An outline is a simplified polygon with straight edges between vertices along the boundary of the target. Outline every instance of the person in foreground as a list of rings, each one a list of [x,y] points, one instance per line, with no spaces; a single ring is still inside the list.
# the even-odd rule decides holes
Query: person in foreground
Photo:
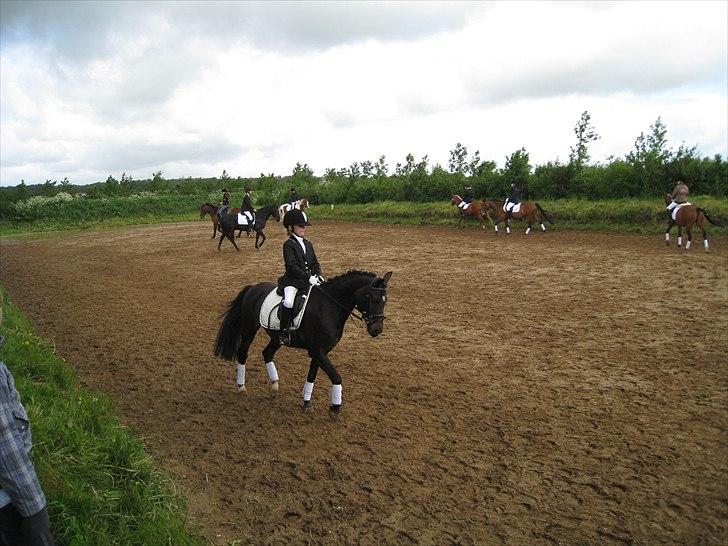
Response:
[[[21,402],[12,374],[4,362],[0,361],[0,546],[53,546],[54,542],[50,529],[45,497],[30,457],[32,438],[27,414]],[[0,294],[0,326],[2,323],[2,294]],[[4,340],[0,334],[0,347]]]

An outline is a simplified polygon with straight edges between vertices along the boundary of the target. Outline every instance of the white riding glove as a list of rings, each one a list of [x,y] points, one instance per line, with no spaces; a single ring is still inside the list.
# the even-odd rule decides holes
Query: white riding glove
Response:
[[[309,284],[313,286],[317,286],[321,284],[321,283],[317,276],[313,275],[309,277]]]

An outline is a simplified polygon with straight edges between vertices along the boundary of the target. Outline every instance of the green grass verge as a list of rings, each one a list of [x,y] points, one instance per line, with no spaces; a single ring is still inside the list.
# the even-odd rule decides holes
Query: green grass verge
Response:
[[[623,199],[592,201],[581,199],[537,200],[546,210],[554,214],[556,222],[553,229],[586,230],[643,233],[659,233],[664,231],[666,218],[665,207],[659,199]],[[313,218],[345,221],[419,225],[457,225],[457,209],[447,201],[430,203],[386,201],[360,204],[314,205],[309,212]],[[199,220],[199,209],[186,209],[181,202],[176,208],[170,202],[166,206],[185,212],[163,212],[159,214],[136,214],[130,209],[120,208],[119,216],[110,216],[105,220],[70,218],[25,221],[0,221],[0,236],[17,235],[29,233],[75,230],[98,230],[130,225],[155,224],[170,222]],[[709,233],[728,234],[728,198],[717,198],[709,196],[692,196],[692,202],[698,204],[723,226],[708,225]],[[469,220],[468,225],[477,225],[476,220]],[[201,223],[210,224],[210,220],[206,217]]]
[[[184,500],[174,494],[172,482],[156,469],[140,443],[120,422],[108,399],[103,395],[79,387],[71,370],[64,360],[54,355],[50,344],[33,333],[27,320],[9,299],[4,288],[0,286],[4,295],[2,332],[6,342],[0,349],[0,358],[12,371],[24,405],[28,412],[34,439],[33,459],[47,499],[53,533],[58,545],[196,545],[206,544],[197,535],[197,529],[187,521]]]

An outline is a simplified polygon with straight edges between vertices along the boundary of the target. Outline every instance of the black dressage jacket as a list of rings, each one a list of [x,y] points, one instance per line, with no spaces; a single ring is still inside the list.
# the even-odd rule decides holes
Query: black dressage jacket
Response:
[[[309,284],[309,277],[313,275],[321,275],[321,269],[311,242],[304,238],[304,242],[306,249],[305,255],[298,241],[292,235],[283,243],[283,251],[285,267],[285,274],[278,279],[278,286],[281,291],[286,286],[294,286],[299,289],[305,289]]]

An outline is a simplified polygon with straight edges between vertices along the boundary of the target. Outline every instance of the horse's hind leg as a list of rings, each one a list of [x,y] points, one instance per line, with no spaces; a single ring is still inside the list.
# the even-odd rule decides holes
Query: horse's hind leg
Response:
[[[279,385],[279,379],[276,367],[273,359],[275,354],[281,345],[278,341],[271,338],[271,339],[267,346],[263,349],[262,353],[266,366],[266,368],[271,385],[271,389],[274,391],[278,391]]]
[[[529,218],[527,228],[525,232],[526,236],[527,235],[530,233],[532,226],[532,222]]]
[[[678,226],[678,245],[677,243],[678,248],[681,248],[682,246],[682,227],[680,226]]]
[[[236,365],[236,380],[237,392],[242,393],[248,393],[245,386],[246,366],[246,362],[248,355],[249,348],[257,332],[258,328],[256,327],[250,331],[245,331],[241,337],[241,341],[236,353],[237,362]]]
[[[687,240],[685,248],[686,252],[690,248],[692,241],[692,231],[691,227],[687,227],[686,230],[687,236]]]

